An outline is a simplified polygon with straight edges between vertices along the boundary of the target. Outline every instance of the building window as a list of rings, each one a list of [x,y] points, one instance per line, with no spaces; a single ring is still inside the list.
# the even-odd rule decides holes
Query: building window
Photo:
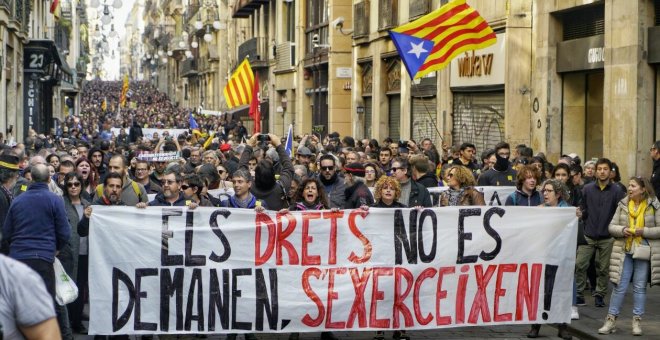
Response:
[[[354,18],[355,28],[353,36],[355,38],[366,36],[369,34],[369,12],[370,4],[368,0],[365,0],[361,2],[354,5]]]
[[[293,42],[295,41],[295,1],[289,1],[285,2],[284,1],[286,22],[285,29],[286,41]]]
[[[430,11],[431,7],[431,0],[410,0],[409,7],[409,17],[411,18],[415,18],[423,15],[428,13]]]
[[[398,25],[398,0],[379,0],[379,30],[387,29]]]
[[[314,48],[325,48],[328,44],[328,37],[329,33],[328,22],[328,0],[307,0],[307,16],[306,39],[306,51],[308,54],[314,52]],[[314,38],[317,36],[318,40]]]
[[[605,23],[604,14],[604,6],[601,2],[601,4],[579,7],[578,9],[565,13],[558,14],[562,20],[563,32],[563,41],[589,37],[604,34]]]

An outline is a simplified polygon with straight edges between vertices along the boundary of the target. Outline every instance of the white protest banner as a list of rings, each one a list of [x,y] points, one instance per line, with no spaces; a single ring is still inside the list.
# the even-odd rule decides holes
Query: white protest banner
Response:
[[[475,188],[479,191],[483,193],[486,204],[490,206],[501,206],[505,205],[506,200],[508,196],[516,191],[516,187],[510,186],[476,186]],[[448,190],[448,187],[435,187],[431,188],[427,188],[431,194],[434,205],[437,206],[439,202],[439,197],[441,192]]]
[[[158,207],[147,208],[95,206],[91,219],[89,283],[91,305],[90,334],[294,332],[315,332],[327,330],[420,329],[484,325],[569,322],[577,231],[574,208],[475,207],[452,207],[429,209],[386,209],[260,213],[245,209]]]
[[[147,128],[142,128],[142,132],[144,137],[150,139],[152,138],[154,133],[158,133],[158,137],[162,136],[163,132],[168,131],[169,135],[176,138],[181,134],[183,134],[189,130],[187,129],[167,129]],[[111,132],[113,132],[117,136],[119,135],[121,128],[111,128]],[[128,133],[128,127],[125,132]]]
[[[223,114],[223,112],[222,111],[218,111],[208,110],[201,109],[198,111],[200,114],[207,115],[222,116]]]
[[[140,160],[151,162],[164,162],[175,161],[180,158],[179,152],[174,151],[172,152],[149,153],[143,152],[137,154],[136,158]]]

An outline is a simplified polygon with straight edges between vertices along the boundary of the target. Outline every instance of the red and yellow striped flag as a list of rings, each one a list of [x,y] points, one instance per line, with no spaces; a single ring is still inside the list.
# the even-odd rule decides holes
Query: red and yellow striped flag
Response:
[[[125,107],[126,105],[127,93],[129,89],[129,80],[128,75],[125,75],[122,87],[120,98],[120,103],[121,107]]]
[[[254,75],[247,57],[237,68],[232,75],[224,89],[224,94],[227,104],[230,109],[235,107],[250,104],[253,95]]]
[[[416,20],[398,27],[389,32],[403,62],[412,78],[420,78],[429,73],[443,68],[456,56],[466,51],[481,49],[496,43],[496,35],[492,29],[476,10],[466,4],[465,0],[455,0]]]

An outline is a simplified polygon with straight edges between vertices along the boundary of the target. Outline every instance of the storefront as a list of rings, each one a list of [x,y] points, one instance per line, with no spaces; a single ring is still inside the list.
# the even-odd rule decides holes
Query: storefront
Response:
[[[24,106],[23,136],[28,136],[29,129],[33,129],[38,133],[49,133],[54,126],[54,119],[60,115],[61,105],[60,99],[54,100],[53,95],[58,93],[57,86],[68,84],[70,86],[74,83],[72,72],[58,52],[54,42],[50,40],[31,40],[24,48]],[[57,110],[54,115],[54,106]]]
[[[450,85],[453,97],[453,107],[452,134],[453,144],[458,145],[467,142],[475,144],[478,152],[494,147],[498,143],[504,140],[505,109],[505,95],[504,88],[506,55],[505,50],[506,33],[499,33],[496,44],[481,50],[467,52],[453,60],[450,65]]]

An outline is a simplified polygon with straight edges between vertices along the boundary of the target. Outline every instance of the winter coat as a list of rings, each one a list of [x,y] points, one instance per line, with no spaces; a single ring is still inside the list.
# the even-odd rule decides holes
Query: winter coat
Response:
[[[369,205],[373,204],[374,200],[372,196],[371,192],[367,186],[362,182],[356,182],[353,186],[345,188],[345,193],[344,195],[346,199],[343,208],[346,209],[356,209],[364,205]]]
[[[432,207],[432,203],[431,196],[427,188],[423,185],[416,182],[411,179],[410,181],[411,185],[411,190],[408,201],[408,207],[415,207],[419,206],[428,207]]]
[[[416,182],[423,185],[424,187],[429,188],[438,187],[438,181],[436,176],[432,173],[427,173],[417,179]]]
[[[623,229],[629,226],[629,212],[628,207],[629,199],[626,195],[618,204],[615,212],[608,229],[611,236],[615,238],[610,259],[609,272],[610,281],[615,284],[619,283],[621,277],[625,255],[625,238],[623,234]],[[656,197],[652,197],[647,200],[647,208],[644,214],[644,220],[643,239],[647,240],[651,248],[651,278],[650,276],[651,285],[660,284],[660,202]]]
[[[483,193],[477,190],[473,187],[466,187],[462,197],[459,198],[458,206],[484,206],[486,205]],[[440,206],[449,206],[449,196],[447,191],[443,191],[440,195]]]
[[[506,206],[525,206],[536,207],[540,205],[544,201],[540,194],[539,190],[534,190],[531,196],[527,195],[526,193],[521,190],[517,190],[510,195],[509,195],[505,203]]]
[[[256,187],[254,183],[249,191],[258,199],[264,201],[269,210],[280,210],[289,206],[287,193],[290,189],[292,180],[294,173],[293,165],[290,158],[283,145],[279,145],[276,149],[281,167],[279,180],[270,188],[265,190]],[[248,165],[253,153],[253,148],[250,146],[246,146],[240,158],[240,167],[248,170]]]
[[[68,196],[64,196],[64,205],[69,223],[72,227],[71,236],[69,240],[69,244],[61,251],[58,256],[65,270],[70,277],[76,280],[78,269],[78,259],[80,248],[80,237],[77,231],[77,226],[82,223],[82,221],[76,209]],[[81,197],[81,203],[83,207],[88,207],[91,203]]]

